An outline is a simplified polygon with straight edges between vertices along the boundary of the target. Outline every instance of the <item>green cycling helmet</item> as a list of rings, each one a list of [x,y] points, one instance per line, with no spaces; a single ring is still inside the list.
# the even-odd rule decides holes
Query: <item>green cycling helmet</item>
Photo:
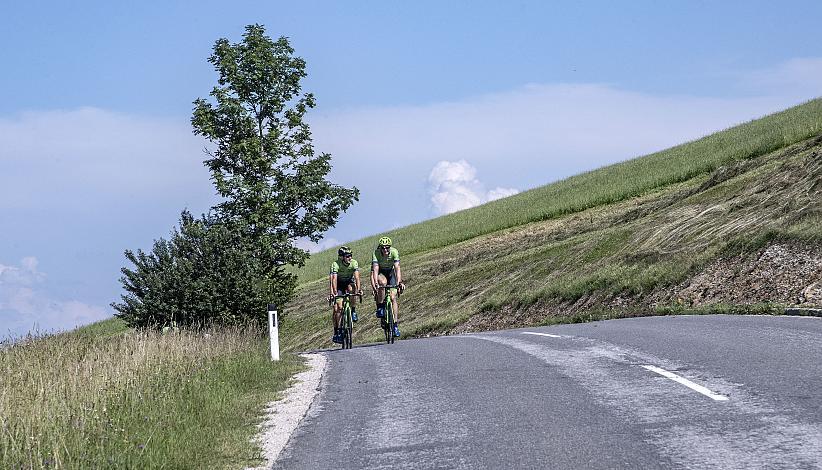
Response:
[[[348,247],[347,246],[343,246],[338,249],[338,254],[341,258],[347,255],[353,255],[353,254],[352,250]]]
[[[381,247],[385,246],[389,247],[393,244],[391,238],[387,237],[381,237],[378,242],[378,247]]]

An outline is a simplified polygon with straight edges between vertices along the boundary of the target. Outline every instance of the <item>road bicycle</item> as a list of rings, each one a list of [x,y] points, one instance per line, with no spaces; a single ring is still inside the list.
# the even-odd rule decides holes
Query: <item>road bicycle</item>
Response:
[[[394,307],[390,293],[390,289],[397,289],[398,285],[388,285],[384,286],[380,286],[381,289],[386,289],[384,304],[385,302],[384,315],[381,321],[381,326],[384,331],[386,344],[393,344],[396,338],[394,334],[395,319],[394,314]],[[397,296],[401,295],[400,294],[399,290],[397,290]]]
[[[335,296],[331,303],[336,302],[337,299],[343,299],[341,323],[341,327],[343,331],[343,336],[341,346],[342,349],[351,349],[353,346],[353,323],[352,310],[350,300],[350,296],[358,296],[361,304],[362,302],[362,294],[358,293],[347,293],[346,293]]]

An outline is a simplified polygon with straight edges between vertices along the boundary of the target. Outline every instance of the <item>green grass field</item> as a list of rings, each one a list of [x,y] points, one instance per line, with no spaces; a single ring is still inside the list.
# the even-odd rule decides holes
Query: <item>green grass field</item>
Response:
[[[165,335],[127,330],[119,320],[113,319],[82,328],[74,332],[26,339],[0,351],[0,468],[235,468],[259,463],[259,451],[251,441],[266,404],[288,385],[290,378],[303,367],[301,358],[285,354],[281,362],[269,361],[267,340],[259,330],[237,328],[194,333],[184,331]]]

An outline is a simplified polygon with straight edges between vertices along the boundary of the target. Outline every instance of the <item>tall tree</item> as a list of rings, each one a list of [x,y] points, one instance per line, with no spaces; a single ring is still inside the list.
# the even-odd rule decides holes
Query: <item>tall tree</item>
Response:
[[[263,280],[274,294],[275,286],[293,284],[295,277],[284,269],[286,265],[302,266],[309,253],[293,245],[296,239],[306,237],[316,242],[358,198],[358,189],[339,186],[325,180],[331,169],[331,157],[328,153],[315,154],[311,132],[304,118],[307,111],[315,106],[314,95],[301,92],[300,81],[306,76],[304,60],[296,56],[286,37],[274,41],[266,35],[263,26],[255,24],[246,27],[242,42],[233,45],[226,39],[217,40],[209,60],[219,75],[218,84],[210,93],[213,103],[203,99],[195,100],[192,121],[195,134],[203,136],[217,146],[205,162],[218,193],[224,200],[214,208],[215,219],[244,233],[243,238],[263,266]]]
[[[273,42],[260,24],[247,26],[242,42],[233,45],[225,39],[217,39],[210,60],[218,74],[218,83],[210,94],[213,100],[196,99],[191,121],[196,135],[202,135],[215,145],[205,162],[221,200],[207,215],[195,220],[186,210],[182,212],[179,230],[175,229],[170,239],[156,241],[151,253],[125,251],[136,269],[123,268],[121,281],[126,291],[121,303],[112,305],[129,324],[139,326],[162,326],[169,323],[188,324],[229,323],[249,318],[264,321],[266,302],[283,304],[291,298],[296,284],[296,276],[286,270],[287,265],[302,266],[309,253],[295,246],[294,240],[306,237],[316,242],[358,198],[359,190],[331,184],[326,178],[331,169],[331,156],[326,153],[315,155],[310,128],[304,121],[305,113],[316,105],[313,94],[301,92],[300,82],[305,76],[305,62],[297,56],[285,36]]]

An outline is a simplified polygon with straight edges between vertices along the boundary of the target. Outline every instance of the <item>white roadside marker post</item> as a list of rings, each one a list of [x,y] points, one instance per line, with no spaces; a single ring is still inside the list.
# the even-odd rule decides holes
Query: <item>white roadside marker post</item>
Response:
[[[270,336],[271,358],[272,361],[279,361],[280,359],[278,331],[279,330],[278,323],[276,306],[273,304],[268,305],[269,326]]]

